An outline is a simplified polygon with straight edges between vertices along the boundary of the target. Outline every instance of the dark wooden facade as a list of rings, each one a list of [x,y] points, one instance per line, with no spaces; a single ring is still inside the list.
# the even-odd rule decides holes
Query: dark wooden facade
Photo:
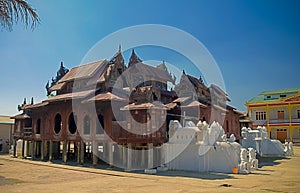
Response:
[[[158,148],[164,143],[168,141],[168,124],[171,119],[185,120],[190,119],[194,121],[205,120],[209,122],[216,121],[223,122],[217,119],[223,114],[225,118],[223,126],[225,131],[228,135],[234,133],[239,140],[240,133],[236,132],[235,120],[239,115],[234,108],[226,105],[227,96],[221,89],[212,87],[207,88],[202,81],[184,73],[174,91],[166,89],[169,82],[175,84],[175,81],[169,73],[164,63],[155,68],[142,63],[133,50],[127,68],[125,64],[120,50],[109,60],[102,60],[72,68],[69,72],[62,63],[56,77],[51,83],[46,85],[48,99],[36,104],[22,104],[23,113],[14,117],[15,121],[15,142],[19,139],[31,144],[30,154],[32,158],[40,157],[41,160],[61,158],[65,162],[71,158],[82,164],[88,158],[93,164],[97,163],[97,154],[92,155],[92,151],[104,154],[112,165],[115,154],[122,155],[122,160],[127,160],[125,153],[118,147],[129,147],[129,149],[145,149]],[[217,103],[212,104],[211,95],[214,91],[217,98]],[[195,88],[196,92],[191,92],[191,88]],[[125,163],[130,168],[129,160]],[[27,157],[23,151],[22,155]],[[237,119],[237,127],[239,123]]]

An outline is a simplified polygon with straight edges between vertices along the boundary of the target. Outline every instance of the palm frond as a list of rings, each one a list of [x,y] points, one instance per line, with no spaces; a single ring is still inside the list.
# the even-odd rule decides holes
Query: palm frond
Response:
[[[40,21],[38,16],[36,12],[26,1],[22,0],[0,0],[0,25],[4,28],[9,29],[7,30],[12,30],[12,26],[20,20],[21,22],[25,24],[26,28],[31,22],[31,28],[34,29],[39,22]]]

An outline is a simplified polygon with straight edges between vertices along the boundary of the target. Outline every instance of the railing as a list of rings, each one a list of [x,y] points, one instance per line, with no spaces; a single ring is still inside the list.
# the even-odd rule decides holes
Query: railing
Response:
[[[24,127],[24,137],[31,137],[32,135],[32,127]]]
[[[292,121],[292,123],[300,123],[300,118],[293,118]]]
[[[270,119],[269,124],[289,124],[290,122],[290,120],[288,119]],[[266,125],[267,123],[267,121],[265,120],[254,120],[253,123],[255,125]],[[300,119],[298,118],[292,118],[292,122],[290,123],[300,123]]]
[[[267,123],[267,121],[265,120],[257,120],[253,121],[253,124],[256,125],[266,125]]]
[[[289,123],[290,122],[289,119],[271,119],[270,122],[270,124],[276,124],[280,123],[284,124],[285,123]]]

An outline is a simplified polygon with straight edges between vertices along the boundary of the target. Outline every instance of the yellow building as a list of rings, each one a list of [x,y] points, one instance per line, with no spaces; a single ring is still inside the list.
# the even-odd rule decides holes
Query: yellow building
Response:
[[[9,148],[12,143],[13,128],[14,124],[14,120],[12,118],[11,120],[9,116],[4,116],[0,115],[0,153],[8,153]]]
[[[285,141],[300,142],[300,87],[295,89],[287,89],[268,91],[263,92],[258,96],[253,98],[245,103],[248,109],[248,114],[250,119],[253,123],[253,128],[256,128],[258,126],[264,126],[267,128],[268,134],[270,138],[277,139],[283,142]]]

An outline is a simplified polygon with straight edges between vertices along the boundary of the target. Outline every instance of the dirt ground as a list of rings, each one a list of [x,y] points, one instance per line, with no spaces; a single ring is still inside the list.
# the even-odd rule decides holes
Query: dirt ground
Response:
[[[300,146],[294,146],[295,156],[284,158],[266,158],[260,161],[260,169],[248,175],[236,174],[206,173],[184,172],[174,171],[162,172],[155,175],[139,174],[135,173],[96,169],[87,167],[73,166],[37,161],[24,160],[7,156],[0,156],[0,193],[19,192],[115,192],[215,192],[300,192]]]

